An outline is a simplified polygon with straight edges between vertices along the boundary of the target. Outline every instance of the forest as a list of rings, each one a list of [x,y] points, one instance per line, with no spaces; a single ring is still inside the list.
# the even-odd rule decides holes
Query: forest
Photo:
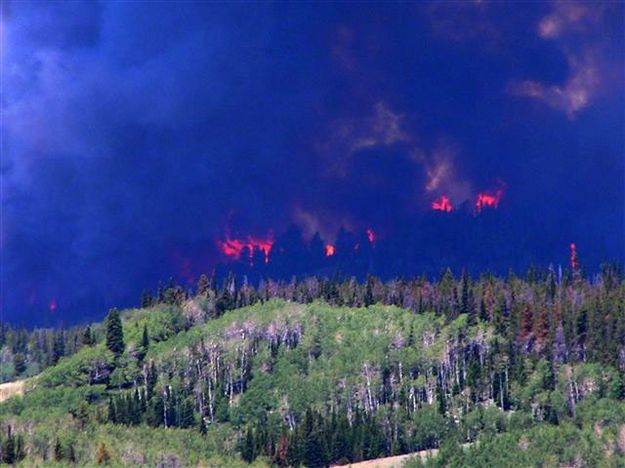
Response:
[[[103,322],[56,329],[17,329],[0,323],[0,382],[24,381],[25,393],[0,402],[0,459],[6,464],[100,464],[142,466],[239,465],[314,466],[341,465],[394,455],[431,451],[429,457],[409,457],[405,466],[536,466],[622,466],[625,459],[625,285],[620,268],[607,264],[594,277],[586,277],[575,263],[569,271],[531,269],[525,276],[455,275],[448,269],[435,280],[420,278],[383,281],[370,275],[367,279],[310,277],[285,281],[262,280],[255,285],[231,273],[220,281],[202,274],[193,290],[172,283],[144,293],[139,308],[124,311],[110,310]]]

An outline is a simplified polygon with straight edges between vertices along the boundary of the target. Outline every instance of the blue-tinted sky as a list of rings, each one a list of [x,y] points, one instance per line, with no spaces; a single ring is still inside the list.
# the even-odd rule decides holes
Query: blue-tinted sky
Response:
[[[456,208],[473,202],[478,193],[506,188],[498,210],[504,213],[522,258],[545,264],[566,261],[568,242],[574,241],[589,271],[604,260],[624,258],[624,3],[554,2],[315,3],[109,2],[2,2],[2,53],[2,313],[5,318],[33,322],[50,320],[49,303],[55,301],[54,319],[101,316],[106,307],[135,303],[141,290],[171,276],[208,271],[221,259],[215,241],[230,236],[277,236],[294,222],[307,237],[318,231],[330,243],[341,226],[356,231],[371,227],[389,239],[408,222],[429,216],[433,201],[446,194]]]

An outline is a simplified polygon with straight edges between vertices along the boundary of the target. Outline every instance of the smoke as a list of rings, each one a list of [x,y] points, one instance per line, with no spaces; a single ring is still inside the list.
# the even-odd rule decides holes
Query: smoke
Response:
[[[170,278],[191,286],[201,272],[211,273],[221,262],[270,267],[289,275],[306,269],[279,250],[287,245],[306,251],[319,232],[318,269],[325,275],[342,268],[350,255],[360,270],[388,276],[418,274],[443,262],[459,268],[469,264],[491,268],[497,258],[501,269],[555,261],[572,238],[584,253],[584,266],[623,256],[623,183],[622,138],[615,129],[623,128],[623,88],[618,86],[623,54],[622,34],[600,34],[623,29],[617,5],[602,6],[594,16],[572,13],[559,3],[529,9],[523,14],[502,4],[468,3],[453,11],[441,4],[394,5],[361,10],[336,4],[220,5],[202,2],[152,3],[128,2],[4,2],[3,7],[3,147],[1,162],[2,317],[29,323],[99,317],[107,307],[135,305],[142,290]],[[474,228],[480,245],[461,251],[452,244]],[[500,178],[508,183],[502,198],[494,181]],[[515,251],[518,259],[491,252]],[[454,212],[439,217],[431,209]],[[547,111],[526,101],[544,103]],[[525,42],[527,30],[537,32]]]

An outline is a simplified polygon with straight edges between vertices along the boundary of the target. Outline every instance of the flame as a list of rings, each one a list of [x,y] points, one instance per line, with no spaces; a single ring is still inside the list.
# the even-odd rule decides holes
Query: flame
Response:
[[[486,192],[478,193],[475,203],[475,212],[480,213],[484,207],[497,208],[504,193],[502,186],[493,192]]]
[[[55,299],[53,299],[49,301],[48,308],[51,313],[53,313],[56,311],[57,307],[57,303]]]
[[[570,243],[570,251],[571,251],[570,255],[570,259],[571,267],[573,271],[577,271],[579,268],[579,264],[577,255],[576,244],[574,243]]]
[[[367,228],[366,232],[369,243],[373,243],[374,242],[376,238],[376,234],[375,233],[371,228]]]
[[[247,248],[249,249],[250,261],[253,257],[256,249],[264,253],[265,259],[265,263],[269,263],[269,256],[274,242],[271,237],[264,239],[249,236],[244,239],[228,239],[218,242],[218,247],[223,254],[234,259],[240,259],[243,249]]]
[[[441,195],[438,199],[433,202],[432,203],[432,209],[434,210],[448,212],[452,212],[453,208],[452,204],[449,198],[445,195]]]
[[[336,250],[335,246],[331,244],[327,244],[326,246],[325,244],[325,255],[328,257],[335,255],[336,251]]]

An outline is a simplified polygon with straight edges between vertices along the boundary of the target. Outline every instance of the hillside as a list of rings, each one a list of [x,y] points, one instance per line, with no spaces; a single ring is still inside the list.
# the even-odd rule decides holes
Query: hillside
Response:
[[[296,302],[281,298],[243,301],[243,287],[229,306],[211,313],[210,298],[223,299],[224,290],[166,302],[155,301],[146,308],[122,311],[119,331],[112,311],[106,322],[89,326],[88,339],[24,384],[25,393],[0,403],[2,459],[29,466],[36,463],[171,466],[305,465],[316,466],[347,463],[436,449],[432,458],[406,458],[405,465],[494,466],[525,465],[616,466],[625,462],[625,409],[622,375],[618,358],[604,351],[614,339],[622,344],[624,287],[573,283],[557,285],[550,303],[549,279],[532,283],[519,280],[464,280],[421,285],[430,296],[416,309],[383,304],[392,285],[379,283],[360,286],[350,301],[372,300],[378,304],[354,307],[327,304],[347,295],[345,285],[336,285],[336,295]],[[581,311],[592,324],[605,312],[612,335],[596,339],[590,327],[580,328]],[[4,353],[9,354],[14,333],[4,335]],[[35,345],[21,350],[30,362]],[[457,300],[444,309],[446,293]]]

